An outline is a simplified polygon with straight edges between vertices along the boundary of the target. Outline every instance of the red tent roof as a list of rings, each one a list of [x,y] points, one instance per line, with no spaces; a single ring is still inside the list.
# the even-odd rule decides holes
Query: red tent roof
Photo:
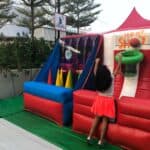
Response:
[[[137,12],[136,8],[133,8],[133,9],[130,14],[127,18],[122,24],[122,25],[115,30],[116,31],[128,30],[133,29],[139,29],[146,28],[150,28],[150,20],[145,19]]]

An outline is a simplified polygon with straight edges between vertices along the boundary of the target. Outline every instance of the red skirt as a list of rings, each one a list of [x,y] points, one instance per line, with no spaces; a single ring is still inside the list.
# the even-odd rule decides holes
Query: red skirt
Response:
[[[95,115],[100,116],[106,116],[106,117],[114,119],[115,117],[115,108],[114,99],[113,95],[112,97],[101,95],[97,95],[95,100],[92,106],[91,110]]]

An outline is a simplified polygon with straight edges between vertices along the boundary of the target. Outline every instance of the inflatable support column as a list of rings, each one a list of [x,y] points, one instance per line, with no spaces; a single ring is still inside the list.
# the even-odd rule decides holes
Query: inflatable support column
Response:
[[[25,82],[24,85],[24,105],[25,109],[39,115],[54,121],[55,122],[60,125],[67,125],[71,123],[72,113],[72,90],[68,88],[53,86],[55,85],[49,85],[45,83],[35,82],[36,81],[33,81],[29,82]]]
[[[82,90],[77,90],[73,92],[73,127],[72,127],[74,131],[81,133],[85,133],[88,134],[91,127],[94,116],[94,115],[91,111],[91,107],[95,99],[96,93],[96,92],[88,90],[80,89]]]

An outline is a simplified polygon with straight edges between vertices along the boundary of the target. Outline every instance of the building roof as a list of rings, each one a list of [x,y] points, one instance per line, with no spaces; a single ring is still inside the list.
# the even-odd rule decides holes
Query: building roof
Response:
[[[21,37],[22,36],[25,34],[29,34],[29,32],[28,28],[23,27],[15,25],[16,24],[7,24],[1,28],[0,29],[0,35],[4,35],[2,36],[9,38],[17,37],[19,33]]]

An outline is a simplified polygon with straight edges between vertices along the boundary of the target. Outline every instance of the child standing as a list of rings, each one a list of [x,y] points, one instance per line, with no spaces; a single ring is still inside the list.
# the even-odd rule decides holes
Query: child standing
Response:
[[[94,69],[95,79],[95,83],[97,95],[94,102],[92,107],[91,110],[95,115],[94,122],[93,120],[92,126],[90,130],[89,134],[87,138],[87,142],[88,144],[92,144],[91,141],[91,139],[95,130],[100,122],[101,121],[102,121],[101,128],[101,132],[100,137],[98,143],[98,145],[103,145],[105,134],[106,133],[109,120],[110,119],[114,119],[115,117],[115,109],[114,98],[112,95],[112,83],[113,79],[109,70],[105,65],[97,65],[98,59],[95,65],[96,65]],[[114,73],[115,76],[117,72],[118,69],[119,71],[119,67],[117,67],[117,69]]]

